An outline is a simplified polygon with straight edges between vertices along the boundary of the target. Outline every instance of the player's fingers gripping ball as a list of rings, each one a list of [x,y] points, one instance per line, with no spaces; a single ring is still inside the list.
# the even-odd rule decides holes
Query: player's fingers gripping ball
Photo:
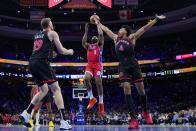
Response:
[[[94,22],[99,21],[100,21],[100,19],[98,15],[92,15],[90,18],[90,22],[93,24],[97,24]]]

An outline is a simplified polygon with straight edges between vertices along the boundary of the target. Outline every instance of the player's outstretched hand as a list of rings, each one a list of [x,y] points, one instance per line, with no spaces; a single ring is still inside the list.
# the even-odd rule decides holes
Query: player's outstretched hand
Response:
[[[160,19],[166,19],[166,16],[162,15],[158,15],[156,14],[155,16]]]
[[[69,51],[69,55],[73,55],[74,54],[74,50],[72,49],[67,50]]]

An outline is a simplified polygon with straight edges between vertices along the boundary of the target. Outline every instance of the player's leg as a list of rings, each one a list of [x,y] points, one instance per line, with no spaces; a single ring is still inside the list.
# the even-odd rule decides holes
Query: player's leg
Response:
[[[133,75],[132,73],[133,77],[133,80],[137,89],[138,93],[139,93],[140,101],[141,104],[143,109],[142,115],[145,119],[147,124],[152,124],[153,122],[148,108],[147,103],[147,96],[145,91],[144,86],[143,80],[140,68],[141,67],[137,66],[133,69]]]
[[[39,91],[33,98],[30,104],[27,109],[23,111],[23,112],[20,116],[20,118],[23,124],[24,125],[28,127],[31,127],[30,123],[31,113],[33,109],[35,106],[36,105],[40,102],[47,93],[48,91],[48,85],[46,84],[44,84],[40,86],[39,84],[40,91],[39,89]]]
[[[34,112],[33,117],[36,118],[36,124],[34,125],[39,126],[39,113],[43,103],[41,100],[40,102],[37,106],[37,108],[35,108]]]
[[[87,88],[88,94],[89,99],[90,97],[89,105],[88,103],[87,109],[91,109],[97,101],[95,97],[93,95],[92,89],[91,80],[93,77],[93,72],[92,67],[91,69],[88,65],[86,68],[85,74],[84,83],[85,88]]]
[[[140,101],[142,105],[144,111],[147,111],[148,107],[147,106],[147,97],[145,92],[144,85],[143,81],[139,81],[141,82],[136,82],[135,85],[139,94],[140,98]]]
[[[139,128],[139,124],[137,118],[137,114],[134,107],[133,101],[131,95],[131,85],[129,81],[128,83],[125,79],[125,81],[122,81],[121,86],[123,87],[125,96],[125,99],[128,111],[130,113],[131,119],[131,123],[128,128],[130,129],[134,129]]]
[[[37,107],[33,109],[34,111],[31,118],[34,119],[38,111],[38,109],[39,111],[42,105],[42,102],[41,102],[36,106],[34,107]]]
[[[40,116],[40,108],[37,112],[35,118],[36,116],[36,121],[35,125],[38,126],[40,126],[39,122]]]
[[[34,112],[34,108],[31,113],[31,117],[30,122],[31,126],[34,126],[34,116],[33,118]]]
[[[153,123],[150,112],[149,113],[149,109],[147,105],[147,96],[144,89],[144,85],[143,81],[141,81],[136,83],[135,83],[137,90],[139,94],[140,100],[140,102],[142,105],[143,110],[142,115],[145,119],[147,124],[152,124]]]
[[[48,86],[45,82],[42,86],[39,86],[40,90],[39,91],[33,98],[30,105],[29,105],[27,109],[27,113],[31,112],[34,106],[38,104],[39,104],[40,101],[45,97],[48,92]]]
[[[132,81],[131,69],[128,68],[129,65],[122,65],[124,66],[119,66],[119,75],[122,88],[123,86],[125,96],[125,100],[127,109],[130,114],[131,118],[131,122],[128,128],[131,129],[139,128],[139,124],[137,118],[137,114],[135,110],[133,100],[131,94],[131,79]]]
[[[48,111],[49,121],[49,125],[50,127],[54,127],[54,125],[52,119],[53,115],[52,114],[51,102],[47,103],[46,102],[46,106]]]
[[[95,81],[97,88],[99,99],[99,103],[103,103],[103,91],[102,78],[98,77],[95,77]]]
[[[31,118],[30,122],[33,127],[34,119],[35,117],[36,119],[36,124],[38,120],[39,122],[39,119],[37,119],[37,115],[39,114],[37,114],[40,109],[42,105],[41,101],[39,104],[34,107],[31,113]]]
[[[123,87],[125,98],[126,103],[128,111],[130,112],[131,117],[137,119],[137,115],[134,107],[133,101],[131,95],[131,87],[130,82],[125,82],[127,81],[121,83],[122,88]]]
[[[101,65],[97,65],[97,66],[94,71],[95,81],[96,85],[99,98],[99,114],[102,115],[104,114],[104,109],[103,96],[103,92],[102,77],[102,66]]]
[[[97,90],[99,98],[99,114],[102,115],[104,114],[104,109],[103,96],[103,91],[102,78],[100,77],[95,77],[95,81],[97,88]]]
[[[70,129],[72,128],[71,125],[70,126],[66,120],[65,115],[64,103],[60,87],[59,86],[58,81],[51,83],[49,83],[49,86],[53,94],[53,95],[55,98],[54,100],[57,107],[59,111],[61,119],[60,123],[61,125],[60,124],[60,129]]]
[[[93,74],[91,72],[87,71],[85,72],[84,85],[87,89],[89,98],[92,99],[93,97],[92,89],[91,80],[93,76]]]

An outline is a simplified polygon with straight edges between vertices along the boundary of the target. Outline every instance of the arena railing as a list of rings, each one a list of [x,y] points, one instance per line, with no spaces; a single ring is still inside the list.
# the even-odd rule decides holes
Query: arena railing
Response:
[[[144,72],[142,73],[142,77],[161,77],[173,75],[177,75],[181,74],[188,73],[196,71],[196,67],[189,67],[187,68],[183,68],[170,70],[166,70],[153,72]],[[0,76],[11,77],[19,77],[32,78],[32,74],[18,73],[9,72],[1,71],[0,74]],[[84,74],[56,74],[56,77],[62,79],[82,79],[84,78]],[[117,74],[103,74],[103,78],[108,79],[114,79],[119,78],[119,75]]]
[[[51,66],[56,67],[64,66],[73,67],[83,67],[87,65],[87,63],[73,63],[67,62],[63,62],[61,63],[51,63]],[[0,59],[0,63],[11,64],[23,65],[27,65],[30,63],[27,61],[14,60],[8,59]],[[148,64],[159,63],[159,60],[161,59],[154,59],[152,60],[144,60],[138,61],[140,65],[141,64]],[[117,62],[106,62],[108,63],[103,63],[103,66],[118,66],[119,63]]]

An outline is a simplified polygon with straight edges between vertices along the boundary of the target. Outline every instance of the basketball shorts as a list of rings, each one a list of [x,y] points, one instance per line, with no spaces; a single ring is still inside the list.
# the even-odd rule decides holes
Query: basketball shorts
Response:
[[[29,62],[29,68],[30,72],[32,75],[35,81],[38,85],[45,83],[50,83],[56,81],[57,81],[57,79],[53,69],[50,65],[49,61],[45,59],[31,59]]]
[[[88,63],[86,67],[85,73],[87,73],[87,72],[91,74],[93,78],[94,77],[102,77],[103,73],[103,67],[101,63],[95,63],[91,64],[93,63]]]
[[[119,77],[121,82],[125,82],[126,81],[131,82],[131,81],[135,83],[140,82],[144,80],[142,77],[141,69],[140,68],[139,64],[124,64],[122,65],[123,64],[119,65]]]

